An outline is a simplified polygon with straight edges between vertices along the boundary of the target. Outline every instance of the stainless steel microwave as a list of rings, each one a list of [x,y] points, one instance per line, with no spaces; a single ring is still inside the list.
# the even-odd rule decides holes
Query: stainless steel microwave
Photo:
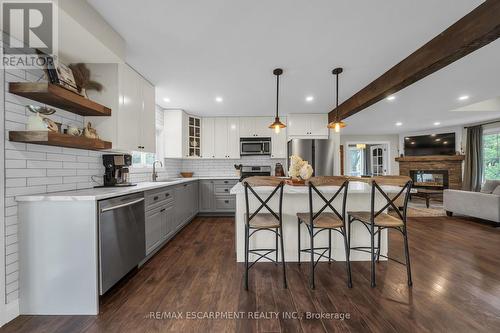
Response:
[[[245,156],[254,155],[271,155],[271,138],[267,137],[262,137],[260,138],[240,138],[240,155],[247,155]]]

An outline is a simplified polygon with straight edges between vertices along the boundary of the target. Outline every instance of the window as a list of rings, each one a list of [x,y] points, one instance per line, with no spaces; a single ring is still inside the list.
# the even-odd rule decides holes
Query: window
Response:
[[[486,132],[483,136],[483,154],[484,178],[487,180],[491,180],[500,179],[500,128],[495,132]]]
[[[151,168],[155,160],[155,154],[151,153],[139,152],[135,151],[133,152],[132,153],[132,167],[137,168]]]
[[[348,163],[349,167],[348,168],[348,172],[350,176],[360,176],[363,174],[364,166],[364,151],[363,149],[359,149],[355,146],[349,146],[348,149]]]

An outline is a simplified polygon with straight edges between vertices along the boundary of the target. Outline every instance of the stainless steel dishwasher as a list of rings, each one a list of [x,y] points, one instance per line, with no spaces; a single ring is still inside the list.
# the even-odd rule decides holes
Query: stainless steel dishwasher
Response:
[[[102,295],[124,276],[141,262],[145,257],[145,221],[144,198],[143,192],[100,201],[98,204],[99,218],[99,263],[100,295]]]

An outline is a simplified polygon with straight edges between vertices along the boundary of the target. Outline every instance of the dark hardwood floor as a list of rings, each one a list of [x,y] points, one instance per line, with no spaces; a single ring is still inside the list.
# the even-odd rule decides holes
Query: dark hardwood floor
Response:
[[[369,263],[352,263],[354,289],[346,288],[344,263],[320,264],[317,269],[316,291],[308,288],[309,265],[288,264],[289,290],[282,288],[281,271],[271,263],[260,263],[253,268],[250,277],[250,292],[243,290],[243,266],[235,263],[233,218],[197,218],[140,270],[121,283],[103,298],[100,316],[21,316],[2,328],[2,332],[273,332],[332,332],[337,331],[374,332],[494,332],[500,327],[500,229],[458,218],[437,217],[411,218],[409,234],[414,286],[407,288],[405,267],[395,263],[380,262],[377,266],[377,287],[372,289],[369,282]],[[212,312],[245,312],[243,319],[187,319],[196,312],[207,317]],[[390,254],[403,259],[401,237],[396,233],[390,233]],[[349,319],[311,319],[304,315],[308,313],[328,315],[338,313],[349,314]],[[178,313],[182,318],[168,319],[164,313]],[[159,319],[150,318],[150,312],[159,312]],[[286,313],[292,317],[298,314],[302,319],[285,317]],[[252,314],[260,319],[248,318],[248,313]]]

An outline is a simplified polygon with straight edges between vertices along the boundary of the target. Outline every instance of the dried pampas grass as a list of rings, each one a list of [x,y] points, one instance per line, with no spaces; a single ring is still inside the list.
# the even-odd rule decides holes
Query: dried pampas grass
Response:
[[[88,90],[95,90],[99,92],[103,89],[103,85],[99,83],[90,79],[90,71],[84,63],[79,63],[75,64],[70,64],[69,67],[72,70],[79,93],[84,93]]]

